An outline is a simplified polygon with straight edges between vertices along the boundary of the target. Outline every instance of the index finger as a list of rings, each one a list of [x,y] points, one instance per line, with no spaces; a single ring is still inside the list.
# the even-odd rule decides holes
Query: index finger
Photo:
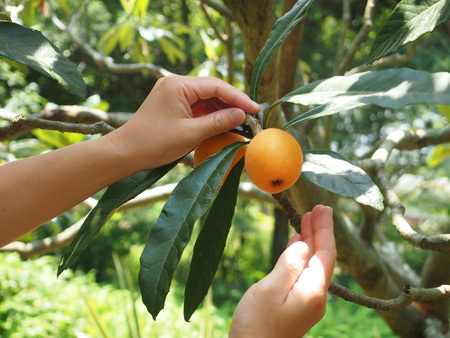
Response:
[[[217,98],[226,104],[231,107],[236,107],[242,109],[245,113],[256,114],[260,112],[260,106],[244,93],[233,86],[217,78],[209,77],[191,77],[186,83],[186,87],[185,96],[189,103],[192,104],[201,99]]]
[[[311,221],[313,230],[314,244],[314,251],[309,263],[309,268],[313,270],[320,269],[321,273],[323,269],[323,286],[327,288],[331,279],[336,258],[336,249],[334,233],[333,212],[332,208],[320,205],[317,205],[312,211],[312,219]]]

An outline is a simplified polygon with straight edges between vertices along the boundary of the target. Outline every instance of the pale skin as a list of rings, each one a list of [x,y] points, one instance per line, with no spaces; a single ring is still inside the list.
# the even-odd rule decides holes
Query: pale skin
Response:
[[[110,184],[140,171],[158,167],[176,160],[189,152],[200,142],[214,135],[233,129],[244,122],[246,113],[257,114],[261,108],[243,93],[227,83],[215,78],[171,76],[160,80],[131,119],[125,125],[102,137],[63,148],[41,155],[0,165],[0,247],[13,241],[78,204]],[[336,256],[334,243],[332,213],[330,208],[318,206],[309,214],[305,215],[303,223],[303,236],[294,236],[272,272],[247,291],[237,308],[230,332],[230,337],[300,337],[324,315],[327,290]],[[220,107],[225,107],[205,116],[193,118],[192,106],[198,101],[213,99],[221,102]]]
[[[229,337],[264,338],[280,337],[292,338],[301,337],[305,334],[324,316],[326,308],[327,290],[331,280],[336,257],[336,250],[333,229],[332,208],[319,205],[310,212],[305,214],[302,221],[302,235],[294,235],[290,240],[286,249],[282,254],[272,272],[251,287],[243,296],[234,314]]]

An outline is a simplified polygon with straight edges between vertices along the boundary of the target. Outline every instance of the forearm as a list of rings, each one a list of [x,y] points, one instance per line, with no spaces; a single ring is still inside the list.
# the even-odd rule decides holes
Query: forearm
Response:
[[[105,137],[85,142],[34,157],[0,165],[0,184],[2,195],[0,199],[0,247],[5,245],[76,205],[108,185],[133,173],[133,169],[117,149],[109,137]]]

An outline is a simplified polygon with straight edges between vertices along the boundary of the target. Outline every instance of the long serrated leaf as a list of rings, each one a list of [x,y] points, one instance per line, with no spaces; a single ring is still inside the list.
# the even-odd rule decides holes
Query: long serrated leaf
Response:
[[[81,254],[94,240],[99,234],[103,226],[115,211],[123,204],[134,198],[154,184],[177,164],[180,161],[178,160],[161,167],[141,172],[128,177],[109,186],[96,205],[91,211],[78,232],[74,239],[66,250],[61,259],[57,274],[58,276],[65,270],[74,264],[78,259]]]
[[[362,204],[370,206],[378,210],[383,210],[383,197],[380,191],[368,174],[358,167],[347,161],[343,156],[331,151],[304,151],[304,161],[301,175],[316,185],[325,189],[343,196],[351,198]]]
[[[195,244],[191,261],[189,273],[185,288],[184,317],[187,322],[203,300],[208,291],[218,267],[225,248],[226,242],[233,218],[236,203],[240,177],[244,166],[244,161],[242,158],[233,168],[209,210]]]
[[[266,69],[273,57],[285,40],[304,16],[312,0],[299,0],[290,10],[274,23],[274,25],[265,44],[256,58],[250,84],[250,97],[257,102],[259,84]]]
[[[324,116],[370,104],[374,104],[386,108],[396,108],[407,105],[423,103],[428,104],[439,104],[450,105],[450,73],[445,72],[432,73],[403,68],[380,71],[371,71],[345,76],[338,76],[323,80],[317,81],[292,91],[269,106],[264,111],[265,120],[278,105],[286,102],[305,105],[321,105],[302,115],[296,117],[287,124],[284,129],[303,121]]]
[[[7,58],[28,66],[56,80],[73,94],[81,98],[86,98],[86,86],[80,74],[74,64],[67,59],[42,33],[36,30],[28,28],[12,22],[4,21],[0,21],[0,55]]]
[[[389,18],[381,29],[375,39],[369,55],[369,64],[384,56],[394,53],[402,46],[408,43],[416,40],[422,35],[432,31],[439,25],[450,19],[450,1],[446,0],[429,0],[425,1],[409,0],[402,0],[397,5]]]
[[[237,150],[246,143],[239,142],[226,147],[203,162],[182,180],[179,183],[164,206],[148,237],[140,260],[139,283],[143,301],[151,315],[155,318],[164,306],[165,299],[169,290],[173,274],[179,262],[182,252],[189,241],[194,223],[206,212]]]

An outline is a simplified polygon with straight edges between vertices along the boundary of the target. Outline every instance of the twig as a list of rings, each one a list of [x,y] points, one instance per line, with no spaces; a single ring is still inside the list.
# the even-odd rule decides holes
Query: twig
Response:
[[[356,52],[360,46],[367,37],[369,33],[373,26],[372,18],[376,0],[368,0],[366,4],[364,15],[364,23],[348,50],[347,53],[340,63],[336,71],[336,75],[342,75],[348,67],[352,61]]]
[[[366,64],[355,67],[345,73],[345,75],[351,75],[357,73],[366,71],[380,67],[392,64],[404,63],[408,61],[412,58],[416,51],[419,44],[419,39],[412,43],[412,45],[408,52],[404,55],[397,53],[393,55],[382,58],[376,61],[369,65]]]
[[[350,0],[343,0],[343,4],[342,8],[343,12],[342,17],[343,20],[339,37],[338,41],[338,45],[336,54],[334,72],[336,75],[336,70],[338,66],[340,61],[343,59],[344,53],[344,49],[347,32],[351,22],[351,7]]]
[[[102,121],[89,125],[46,120],[29,116],[21,115],[15,115],[9,126],[0,128],[0,141],[7,140],[24,133],[24,132],[39,128],[39,129],[52,130],[63,132],[70,132],[88,135],[97,134],[106,134],[114,130],[114,128]]]
[[[55,25],[60,29],[66,32],[69,36],[74,44],[83,50],[98,66],[107,68],[110,71],[116,73],[139,73],[144,71],[148,71],[158,78],[173,74],[173,73],[159,66],[149,63],[133,63],[127,64],[114,62],[113,58],[105,56],[98,52],[85,41],[75,34],[74,29],[75,23],[82,13],[79,11],[72,16],[70,22],[67,26],[58,19],[54,13],[52,13],[52,19]]]
[[[272,194],[272,195],[279,204],[288,218],[290,222],[290,224],[293,228],[298,234],[301,234],[301,227],[302,215],[299,213],[297,211],[285,192],[284,191],[276,194]]]
[[[234,21],[234,18],[230,11],[227,8],[220,4],[214,1],[208,0],[201,0],[201,4],[205,4],[212,8],[218,12],[224,17],[229,20]]]
[[[203,13],[210,26],[214,31],[217,36],[224,45],[227,39],[227,36],[226,36],[221,32],[220,31],[215,23],[209,14],[206,8],[206,5],[204,1],[201,1],[201,5],[200,6]]]
[[[433,288],[417,288],[406,285],[400,295],[396,298],[386,300],[367,296],[356,293],[346,288],[335,283],[331,283],[328,290],[329,292],[350,302],[380,311],[393,311],[401,309],[412,303],[413,301],[428,302],[432,302],[440,300],[444,298],[450,297],[450,285],[443,285]]]
[[[233,85],[234,77],[234,51],[233,47],[234,41],[234,36],[232,26],[231,24],[233,19],[230,12],[229,16],[223,15],[225,21],[226,33],[221,33],[217,26],[207,11],[206,6],[210,6],[212,8],[216,10],[220,13],[223,8],[219,5],[210,1],[205,1],[200,1],[200,6],[208,22],[221,42],[226,48],[227,70],[227,82]]]
[[[245,121],[243,125],[243,126],[248,128],[251,132],[253,137],[261,131],[263,130],[263,129],[258,119],[251,115],[247,114],[246,117]]]

